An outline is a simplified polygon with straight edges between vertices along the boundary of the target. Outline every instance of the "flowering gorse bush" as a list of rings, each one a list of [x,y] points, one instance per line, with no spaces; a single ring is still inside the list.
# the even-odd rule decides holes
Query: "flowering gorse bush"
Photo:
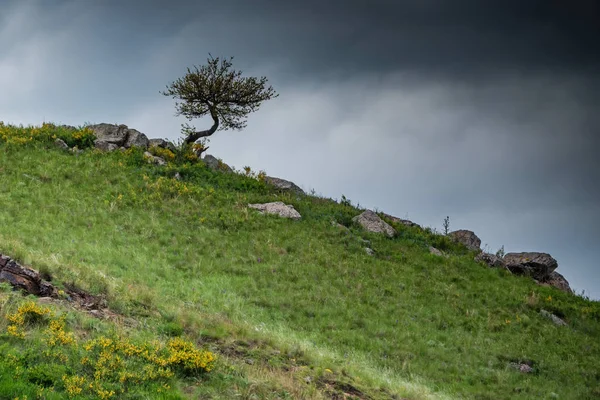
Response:
[[[61,126],[57,126],[51,123],[45,123],[38,127],[34,126],[29,126],[25,127],[6,124],[0,121],[0,141],[12,145],[25,145],[33,143],[51,143],[57,139],[61,139],[70,147],[77,147],[80,149],[92,147],[94,143],[95,137],[94,133],[88,128],[72,129]]]
[[[175,155],[171,150],[157,146],[151,146],[148,150],[152,155],[157,156],[163,158],[166,162],[171,162],[175,160]]]
[[[213,370],[216,358],[213,353],[199,349],[191,342],[179,337],[170,339],[166,343],[157,340],[137,342],[132,342],[126,337],[115,335],[111,337],[101,336],[86,340],[79,340],[74,333],[66,331],[66,319],[62,316],[57,317],[50,308],[40,306],[31,300],[20,305],[16,312],[6,315],[6,320],[10,323],[7,328],[8,336],[15,337],[27,350],[39,346],[41,351],[34,352],[26,350],[24,352],[0,350],[0,356],[10,361],[15,377],[33,381],[40,381],[40,392],[63,392],[70,398],[82,396],[104,399],[118,398],[132,390],[137,390],[141,387],[154,392],[165,392],[171,390],[172,381],[177,376],[196,376]],[[60,374],[56,376],[44,371],[44,363],[54,366],[58,362],[61,367]],[[33,334],[40,327],[45,327],[40,336]],[[29,367],[33,362],[37,368]],[[38,379],[43,375],[44,379]]]

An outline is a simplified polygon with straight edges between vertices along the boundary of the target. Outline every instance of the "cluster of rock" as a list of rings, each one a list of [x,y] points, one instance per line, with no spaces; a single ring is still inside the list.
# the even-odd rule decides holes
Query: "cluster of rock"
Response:
[[[23,266],[15,260],[8,256],[0,254],[0,282],[7,282],[16,290],[20,290],[27,294],[34,295],[40,297],[40,301],[45,300],[60,299],[59,291],[55,286],[43,278],[39,272],[31,268]],[[108,317],[114,314],[106,308],[106,300],[100,296],[95,296],[74,287],[69,287],[64,290],[65,298],[96,317]]]
[[[47,297],[56,297],[58,292],[51,283],[43,279],[42,278],[38,271],[23,266],[8,256],[0,254],[0,282],[7,282],[15,288],[23,290],[28,293],[38,296]]]
[[[462,244],[469,250],[478,252],[474,261],[482,262],[490,267],[505,269],[516,275],[528,276],[534,279],[538,284],[553,286],[565,292],[573,293],[566,279],[555,270],[558,266],[557,261],[547,253],[532,252],[508,253],[502,257],[482,251],[480,238],[473,232],[469,230],[458,230],[447,234],[454,241]],[[357,216],[352,220],[369,232],[384,234],[392,238],[396,233],[393,227],[387,224],[377,213],[367,210]],[[395,223],[400,223],[407,226],[419,226],[411,221],[401,219],[385,214],[381,215]],[[429,250],[431,254],[438,256],[445,256],[443,252],[430,245]]]
[[[550,254],[538,252],[518,252],[508,253],[503,256],[496,255],[484,252],[480,249],[481,241],[474,232],[467,230],[459,230],[448,234],[451,239],[466,246],[470,250],[479,251],[475,257],[475,261],[484,263],[490,267],[499,268],[503,268],[516,275],[528,276],[532,278],[540,284],[553,286],[565,292],[572,293],[572,291],[567,280],[559,273],[555,271],[558,267],[558,263]]]

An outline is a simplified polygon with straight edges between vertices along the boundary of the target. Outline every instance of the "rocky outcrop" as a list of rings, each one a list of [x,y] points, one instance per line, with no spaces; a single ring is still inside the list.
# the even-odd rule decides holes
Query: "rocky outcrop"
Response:
[[[16,288],[37,296],[48,297],[56,296],[57,292],[53,285],[42,279],[39,272],[27,267],[21,265],[6,255],[0,255],[0,281],[9,283]]]
[[[473,231],[467,230],[459,230],[448,233],[448,236],[454,241],[462,244],[466,246],[470,250],[480,250],[481,241]]]
[[[413,227],[419,227],[421,226],[409,220],[401,219],[391,215],[382,212],[382,216],[387,219],[394,223],[397,223],[402,224],[406,226]]]
[[[111,151],[121,147],[129,148],[133,146],[137,146],[147,150],[149,145],[149,141],[146,135],[134,129],[130,129],[125,125],[118,125],[102,123],[86,126],[96,135],[95,146],[97,148],[106,151]]]
[[[248,207],[258,210],[262,213],[273,214],[281,216],[279,217],[294,219],[300,219],[301,215],[295,210],[293,206],[284,204],[283,202],[270,202],[272,203],[256,204],[249,204]]]
[[[7,282],[16,290],[20,290],[28,294],[38,296],[40,302],[45,301],[51,301],[65,299],[80,308],[87,311],[92,315],[99,318],[112,318],[117,316],[107,308],[106,299],[102,296],[92,295],[78,288],[71,284],[65,284],[65,289],[62,294],[49,282],[43,279],[41,274],[37,271],[31,268],[23,266],[8,256],[0,254],[0,282]]]
[[[108,152],[113,151],[119,149],[119,146],[113,143],[108,142],[104,141],[100,141],[96,140],[94,144],[95,148],[105,152]]]
[[[479,262],[483,263],[492,268],[506,268],[506,266],[502,258],[499,257],[493,254],[482,252],[476,256],[474,260],[477,262]]]
[[[202,160],[209,168],[215,171],[229,172],[233,172],[232,168],[221,160],[220,160],[213,156],[209,154],[206,154]]]
[[[155,138],[153,139],[149,139],[149,147],[159,147],[167,149],[174,153],[176,152],[176,148],[174,144],[164,139],[159,138]]]
[[[573,292],[568,282],[564,277],[564,276],[559,273],[555,271],[551,272],[553,273],[550,273],[547,279],[544,283],[557,288],[565,292],[570,293],[572,294]]]
[[[507,253],[504,257],[503,261],[505,262],[507,268],[513,273],[519,275],[524,275],[529,276],[541,282],[545,282],[550,278],[550,274],[558,267],[557,261],[547,253],[531,252],[523,252],[519,253]]]
[[[389,238],[390,237],[394,236],[396,232],[391,226],[384,221],[374,212],[370,210],[367,210],[352,219],[357,223],[369,232],[386,234]]]
[[[266,176],[265,181],[266,183],[273,186],[281,191],[290,192],[295,194],[302,195],[306,193],[298,186],[294,183],[290,181],[283,179],[274,177]]]

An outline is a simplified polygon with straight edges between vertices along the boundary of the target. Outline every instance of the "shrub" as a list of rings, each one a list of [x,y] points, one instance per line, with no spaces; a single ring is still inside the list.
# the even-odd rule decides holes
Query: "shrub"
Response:
[[[166,161],[171,162],[175,160],[175,155],[171,150],[164,148],[156,146],[151,146],[148,150],[152,155],[163,158]]]

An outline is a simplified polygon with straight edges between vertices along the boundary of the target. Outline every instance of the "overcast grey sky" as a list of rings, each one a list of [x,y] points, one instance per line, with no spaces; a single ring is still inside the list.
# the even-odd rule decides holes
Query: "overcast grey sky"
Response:
[[[600,225],[600,137],[600,93],[600,10],[597,1],[358,0],[302,1],[185,1],[0,0],[0,121],[37,125],[45,121],[75,125],[91,122],[123,123],[154,137],[179,138],[182,119],[174,117],[174,101],[158,93],[186,72],[187,67],[204,64],[208,55],[234,57],[234,66],[248,75],[267,76],[280,95],[250,116],[246,130],[217,132],[211,140],[209,152],[240,169],[246,165],[295,182],[304,188],[336,199],[343,194],[356,203],[440,229],[444,216],[450,216],[451,229],[473,229],[492,252],[504,244],[506,251],[547,251],[559,261],[559,270],[577,291],[600,300],[600,267],[597,254]],[[210,126],[211,120],[194,121],[199,130]]]

